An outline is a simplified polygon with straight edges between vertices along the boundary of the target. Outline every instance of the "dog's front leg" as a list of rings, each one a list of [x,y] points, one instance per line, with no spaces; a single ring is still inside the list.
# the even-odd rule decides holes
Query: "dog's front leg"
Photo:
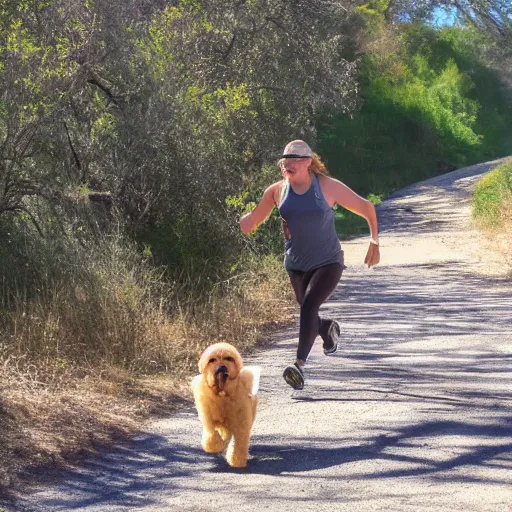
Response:
[[[219,453],[225,450],[231,438],[231,434],[225,427],[217,425],[214,422],[210,421],[203,416],[202,419],[203,424],[202,445],[203,450],[209,453]]]
[[[223,451],[226,447],[229,437],[227,440],[223,438],[213,425],[203,425],[202,444],[201,442],[203,450],[209,453],[219,453]]]
[[[250,432],[244,431],[245,432],[238,431],[233,433],[233,442],[229,445],[226,458],[230,466],[235,467],[246,467],[249,453]]]

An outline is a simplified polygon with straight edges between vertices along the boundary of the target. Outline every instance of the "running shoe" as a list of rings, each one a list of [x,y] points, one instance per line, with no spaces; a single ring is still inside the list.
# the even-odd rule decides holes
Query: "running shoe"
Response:
[[[294,390],[299,390],[303,389],[304,385],[304,374],[302,368],[296,363],[286,367],[283,373],[283,377],[287,384],[291,386]]]
[[[328,340],[332,343],[326,347],[325,342],[323,347],[325,355],[329,355],[335,353],[338,348],[338,344],[341,338],[341,331],[340,324],[335,320],[333,320],[329,328],[328,333]]]

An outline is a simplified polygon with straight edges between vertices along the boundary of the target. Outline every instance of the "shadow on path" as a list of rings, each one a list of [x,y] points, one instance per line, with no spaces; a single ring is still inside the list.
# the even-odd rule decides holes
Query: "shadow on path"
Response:
[[[505,471],[512,471],[512,416],[502,416],[487,422],[432,421],[403,427],[393,432],[371,436],[361,442],[354,443],[349,440],[337,437],[334,431],[332,438],[287,439],[285,444],[267,443],[257,436],[251,450],[252,456],[248,470],[230,469],[221,457],[209,455],[185,445],[173,444],[171,440],[158,436],[146,436],[143,441],[117,449],[88,463],[84,471],[68,474],[58,497],[45,499],[44,505],[48,510],[57,511],[79,510],[89,506],[100,506],[106,510],[111,505],[129,510],[155,504],[159,492],[171,495],[180,491],[182,478],[199,479],[204,471],[212,473],[283,475],[308,480],[326,477],[313,477],[307,472],[357,462],[375,461],[366,472],[350,472],[344,476],[352,480],[391,479],[400,477],[425,476],[451,481],[468,481],[468,476],[445,472],[472,466],[491,467],[500,459],[500,467]],[[438,436],[456,440],[462,436],[466,441],[462,455],[460,444],[456,444],[457,453],[439,459],[438,453],[429,452],[428,447]],[[510,484],[510,478],[491,480],[476,477],[472,480],[488,484]],[[390,463],[406,464],[405,468],[389,469]],[[447,453],[453,453],[452,446],[447,446]],[[225,485],[229,489],[232,485],[227,478]],[[91,473],[97,475],[92,480]]]

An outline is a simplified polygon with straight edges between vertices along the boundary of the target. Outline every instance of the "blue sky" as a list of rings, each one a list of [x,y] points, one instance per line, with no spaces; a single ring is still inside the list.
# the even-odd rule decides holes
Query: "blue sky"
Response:
[[[432,22],[434,26],[453,26],[456,21],[456,11],[454,8],[440,7],[436,7],[433,12],[433,18]]]

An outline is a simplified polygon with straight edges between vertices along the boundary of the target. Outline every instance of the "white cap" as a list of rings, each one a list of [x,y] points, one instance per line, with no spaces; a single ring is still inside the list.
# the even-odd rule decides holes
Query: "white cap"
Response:
[[[307,143],[301,140],[294,140],[287,144],[284,150],[283,154],[281,158],[313,158],[313,153],[311,149]]]

